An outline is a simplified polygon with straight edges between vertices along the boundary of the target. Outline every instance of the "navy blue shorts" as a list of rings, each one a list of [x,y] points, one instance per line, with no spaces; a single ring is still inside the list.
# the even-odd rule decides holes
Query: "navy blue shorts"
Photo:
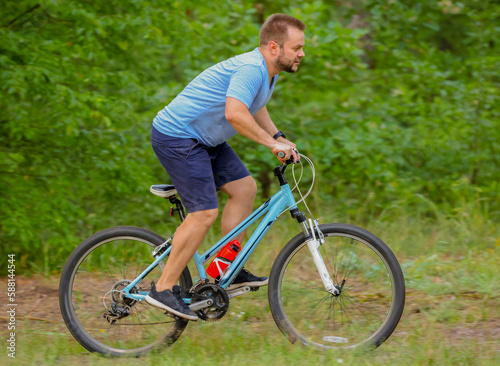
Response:
[[[171,137],[160,132],[152,126],[151,139],[152,147],[161,163],[169,175],[188,213],[217,208],[218,207],[217,190],[225,184],[245,177],[250,175],[247,169],[231,147],[225,142],[214,147],[207,146],[201,143],[196,139]]]

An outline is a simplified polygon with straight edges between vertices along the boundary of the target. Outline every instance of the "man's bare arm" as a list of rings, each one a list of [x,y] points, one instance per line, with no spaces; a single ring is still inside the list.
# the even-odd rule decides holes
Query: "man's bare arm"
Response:
[[[267,132],[270,136],[274,136],[278,131],[278,129],[272,121],[266,107],[265,106],[262,108],[253,116],[258,125]]]
[[[250,139],[271,149],[272,153],[276,156],[281,151],[285,152],[285,156],[283,159],[277,158],[283,162],[291,157],[293,155],[295,160],[297,157],[291,146],[287,144],[274,140],[270,134],[258,124],[247,108],[245,104],[235,98],[227,97],[226,102],[225,117],[237,132]]]
[[[253,116],[258,125],[268,133],[273,136],[279,131],[273,122],[268,112],[266,107],[264,106]],[[296,148],[296,145],[283,137],[278,137],[277,141],[284,143]]]

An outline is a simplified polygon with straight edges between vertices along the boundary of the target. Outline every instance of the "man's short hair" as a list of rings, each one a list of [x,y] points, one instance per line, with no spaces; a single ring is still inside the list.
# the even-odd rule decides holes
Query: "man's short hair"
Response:
[[[293,27],[298,29],[304,31],[305,27],[304,23],[298,19],[288,15],[279,13],[275,13],[268,17],[263,24],[259,33],[260,45],[267,45],[271,41],[278,43],[283,48],[284,43],[288,38],[288,28]]]

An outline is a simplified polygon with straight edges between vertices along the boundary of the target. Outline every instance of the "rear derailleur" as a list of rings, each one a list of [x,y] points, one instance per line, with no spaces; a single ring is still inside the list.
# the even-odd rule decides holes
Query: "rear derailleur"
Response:
[[[111,304],[111,309],[107,309],[109,310],[103,314],[104,319],[111,325],[112,325],[118,320],[126,317],[130,315],[130,310],[129,306],[123,307],[119,305],[115,302],[114,302],[112,303]]]

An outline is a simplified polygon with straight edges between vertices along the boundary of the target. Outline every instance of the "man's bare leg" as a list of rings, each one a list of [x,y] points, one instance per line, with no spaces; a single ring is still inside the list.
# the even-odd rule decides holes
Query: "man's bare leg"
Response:
[[[253,178],[249,176],[239,180],[231,182],[221,187],[221,188],[229,197],[222,215],[222,231],[225,236],[228,233],[251,214],[257,189],[256,184]],[[226,288],[230,290],[247,285],[257,287],[268,285],[268,278],[264,277],[258,277],[243,269],[236,277],[231,285]],[[245,234],[244,232],[236,237],[241,243]]]
[[[161,292],[168,289],[172,290],[172,287],[177,284],[181,274],[201,244],[208,231],[215,221],[218,214],[218,209],[212,209],[189,213],[176,231],[172,243],[172,249],[162,274],[156,286],[157,291]]]
[[[156,286],[157,291],[171,290],[174,285],[178,283],[178,279],[198,248],[217,217],[218,211],[217,209],[194,212],[189,214],[176,231],[172,243],[172,249],[166,265],[160,278]],[[222,230],[224,236],[247,217],[249,216],[253,208],[253,204],[257,189],[254,179],[250,176],[228,183],[219,188],[228,195],[228,199],[222,215]],[[237,238],[241,243],[245,233],[242,233]]]
[[[222,234],[226,235],[252,213],[254,201],[257,190],[256,181],[250,176],[246,177],[226,184],[219,188],[228,195],[228,199],[223,211],[221,223]],[[245,235],[245,231],[235,238],[241,243]]]

